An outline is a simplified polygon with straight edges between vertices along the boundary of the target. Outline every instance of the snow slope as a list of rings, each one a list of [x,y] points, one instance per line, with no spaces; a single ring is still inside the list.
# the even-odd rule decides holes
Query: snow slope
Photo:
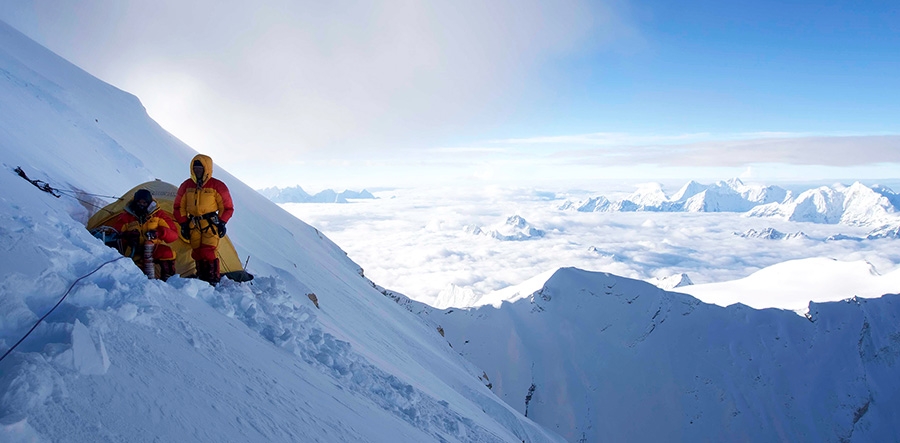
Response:
[[[0,23],[0,154],[0,251],[0,350],[5,352],[72,287],[64,303],[0,364],[0,441],[138,442],[143,441],[320,441],[324,442],[523,441],[559,441],[559,437],[527,420],[492,394],[478,378],[482,372],[455,353],[432,327],[378,292],[354,262],[332,242],[218,167],[213,174],[229,185],[237,208],[227,232],[256,279],[247,285],[227,281],[214,288],[195,280],[148,281],[134,265],[89,235],[83,224],[93,209],[136,184],[157,178],[176,184],[189,176],[188,161],[196,153],[159,127],[146,114],[138,99],[98,80]],[[11,172],[15,166],[63,191],[61,199],[45,193]],[[305,295],[317,293],[321,309],[316,309]]]
[[[535,279],[470,308],[433,311],[417,306],[422,315],[438,320],[454,348],[483,368],[497,395],[534,420],[562,434],[569,441],[760,441],[867,442],[900,440],[898,358],[900,354],[900,298],[896,295],[828,303],[810,303],[808,319],[784,309],[755,310],[743,305],[724,307],[704,303],[688,295],[664,291],[646,282],[565,267]]]

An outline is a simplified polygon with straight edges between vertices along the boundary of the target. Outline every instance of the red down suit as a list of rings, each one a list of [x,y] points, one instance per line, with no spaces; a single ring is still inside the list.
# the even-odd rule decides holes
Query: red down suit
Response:
[[[216,259],[216,250],[220,238],[215,226],[210,223],[209,215],[215,214],[222,223],[227,222],[231,217],[234,211],[231,195],[226,185],[218,179],[212,177],[213,163],[210,157],[199,153],[192,159],[191,164],[198,160],[203,166],[203,175],[199,177],[195,176],[193,168],[191,170],[191,177],[183,182],[178,189],[173,205],[175,221],[181,224],[190,223],[190,238],[186,239],[190,242],[192,250],[191,256],[195,260],[212,261]]]
[[[133,255],[134,262],[139,263],[142,258],[141,252],[132,252],[129,248],[133,249],[137,245],[142,245],[148,240],[147,233],[153,231],[156,237],[150,240],[155,244],[153,255],[154,261],[167,261],[176,259],[175,251],[163,243],[170,243],[178,239],[175,223],[167,212],[159,208],[155,199],[147,209],[147,214],[142,216],[137,215],[133,207],[134,201],[130,202],[125,206],[124,211],[114,218],[108,225],[120,232],[137,231],[140,235],[136,245],[125,245],[125,255]]]

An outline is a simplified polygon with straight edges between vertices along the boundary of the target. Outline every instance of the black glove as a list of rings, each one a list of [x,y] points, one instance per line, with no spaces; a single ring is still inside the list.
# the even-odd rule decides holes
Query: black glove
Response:
[[[189,241],[191,232],[190,231],[190,222],[185,222],[180,224],[180,226],[181,236]]]
[[[140,239],[140,233],[136,230],[130,230],[122,233],[121,238],[124,244],[131,246],[136,246]]]
[[[150,230],[145,234],[147,239],[150,240],[154,240],[157,236],[157,234],[155,230]]]
[[[221,221],[219,221],[219,223],[215,226],[217,227],[218,235],[220,238],[224,237],[226,233],[226,229],[225,222]]]

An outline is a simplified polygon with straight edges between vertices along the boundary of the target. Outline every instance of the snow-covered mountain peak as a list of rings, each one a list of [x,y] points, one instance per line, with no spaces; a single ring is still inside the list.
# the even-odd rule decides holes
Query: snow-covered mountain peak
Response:
[[[672,196],[671,200],[674,202],[682,202],[691,197],[707,189],[709,187],[692,180],[687,183],[677,192]]]
[[[741,188],[745,187],[745,185],[741,179],[737,177],[734,177],[725,181],[724,180],[724,184],[733,189],[738,190]]]
[[[438,309],[445,309],[455,307],[464,307],[472,305],[478,298],[472,289],[467,287],[462,287],[450,284],[442,290],[440,292],[432,304],[432,306]]]
[[[647,281],[652,284],[664,290],[673,290],[676,288],[693,285],[692,281],[686,273],[679,273],[664,277],[655,278]]]
[[[475,235],[484,235],[502,241],[523,241],[543,237],[546,232],[533,226],[522,217],[518,215],[508,216],[505,222],[496,224],[489,227],[483,227],[475,225],[467,225],[463,227],[464,232]]]
[[[772,216],[794,221],[833,224],[838,223],[853,226],[878,226],[896,221],[899,210],[893,203],[900,199],[887,188],[881,187],[874,189],[856,181],[851,186],[823,186],[802,192],[793,199],[787,199],[783,202],[757,206],[748,212],[748,216]]]
[[[668,200],[668,197],[665,193],[661,184],[655,182],[645,183],[638,186],[637,190],[625,199],[639,206],[646,206],[644,207],[656,206]]]
[[[542,289],[550,278],[559,270],[553,269],[539,274],[517,285],[510,286],[484,295],[475,301],[470,307],[475,307],[489,305],[499,308],[504,302],[512,303],[522,299],[530,297]]]
[[[642,184],[637,191],[622,200],[610,201],[602,195],[577,202],[567,201],[558,207],[562,210],[576,210],[580,212],[619,212],[642,211],[665,212],[745,212],[759,205],[784,201],[788,194],[786,190],[776,186],[746,185],[738,178],[720,181],[710,185],[704,185],[692,180],[685,184],[670,199],[658,183]]]

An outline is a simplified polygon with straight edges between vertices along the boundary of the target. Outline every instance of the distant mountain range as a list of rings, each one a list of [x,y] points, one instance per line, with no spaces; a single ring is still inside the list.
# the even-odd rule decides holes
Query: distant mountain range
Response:
[[[735,235],[746,238],[757,238],[775,240],[789,240],[797,238],[810,238],[802,232],[790,233],[783,233],[771,227],[770,228],[766,228],[760,231],[754,229],[750,229],[742,233],[734,232]]]
[[[339,193],[331,189],[324,190],[312,195],[303,190],[300,186],[294,186],[285,188],[271,187],[256,191],[275,203],[348,203],[348,199],[374,199],[375,197],[365,189],[359,192],[347,190]]]
[[[468,225],[464,227],[465,232],[475,235],[482,235],[503,241],[520,241],[543,237],[546,233],[542,230],[536,228],[519,215],[514,215],[507,218],[506,222],[488,227],[484,227],[473,225]]]
[[[850,186],[836,185],[829,187],[825,186],[805,191],[794,197],[792,192],[777,186],[745,185],[740,179],[736,178],[707,186],[691,180],[670,198],[659,183],[645,184],[626,198],[614,201],[602,196],[593,197],[580,201],[566,201],[558,209],[585,212],[628,212],[641,211],[664,212],[745,212],[747,216],[760,217],[776,217],[791,221],[878,227],[885,231],[900,229],[900,196],[887,187],[877,185],[870,187],[857,182]]]
[[[839,185],[831,187],[824,186],[802,192],[795,198],[790,198],[780,203],[770,203],[753,208],[749,211],[748,216],[777,217],[787,220],[831,224],[842,224],[854,226],[873,226],[884,224],[892,219],[896,221],[899,206],[894,205],[898,202],[898,195],[883,187],[869,187],[857,182],[847,188]]]

